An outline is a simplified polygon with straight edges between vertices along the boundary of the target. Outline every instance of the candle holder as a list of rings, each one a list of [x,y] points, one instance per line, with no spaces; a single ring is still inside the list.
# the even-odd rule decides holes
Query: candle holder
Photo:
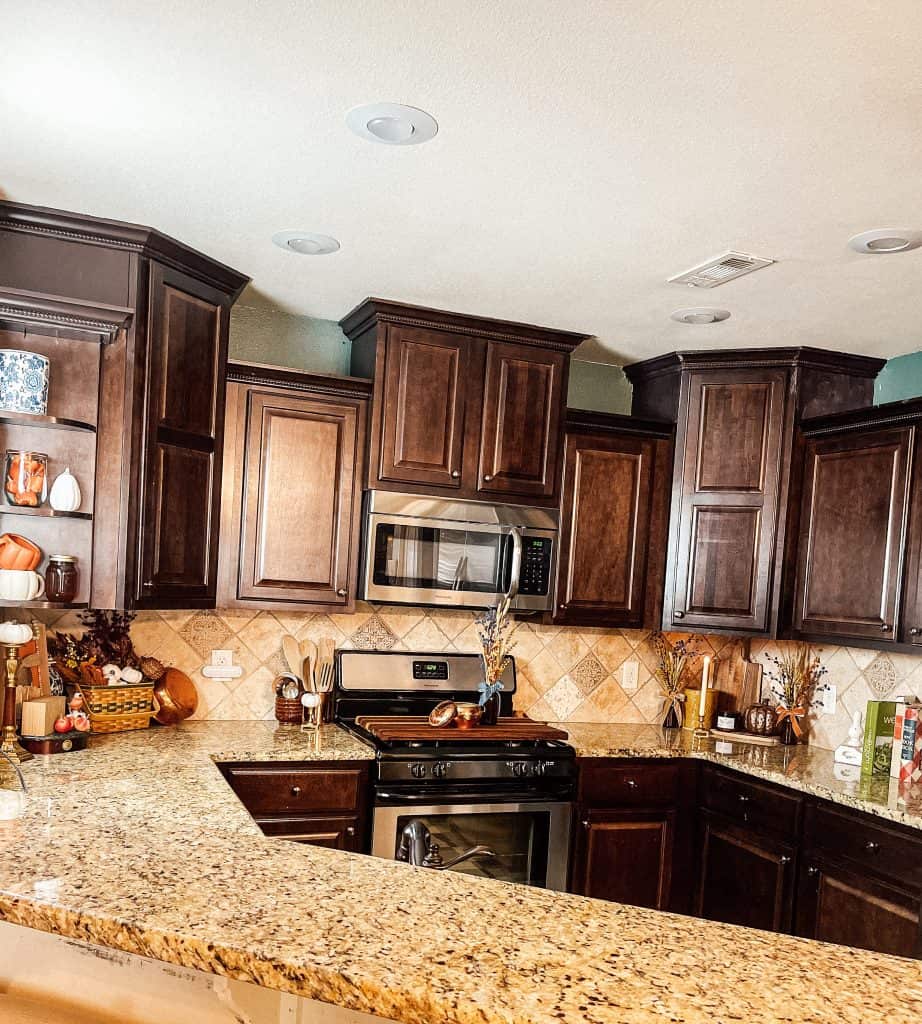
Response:
[[[35,756],[20,745],[16,730],[16,678],[19,665],[21,644],[11,644],[3,643],[2,648],[5,661],[6,681],[3,711],[3,720],[2,741],[0,741],[0,753],[20,763],[30,760]]]
[[[697,727],[693,730],[693,736],[697,739],[707,738],[709,734],[709,730],[706,728],[705,721],[705,714],[699,710]]]

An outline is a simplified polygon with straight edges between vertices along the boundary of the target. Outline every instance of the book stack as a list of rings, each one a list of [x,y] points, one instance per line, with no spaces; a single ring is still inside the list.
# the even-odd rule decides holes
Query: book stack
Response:
[[[871,700],[867,704],[861,766],[861,772],[865,775],[888,775],[891,768],[892,754],[895,741],[895,718],[897,705],[897,701],[877,701]]]
[[[922,722],[920,718],[922,707],[917,701],[901,702],[902,710],[902,720],[899,763],[897,774],[901,787],[915,784],[922,776]],[[895,746],[896,727],[894,724],[894,748]],[[891,757],[891,776],[893,773],[893,761]]]

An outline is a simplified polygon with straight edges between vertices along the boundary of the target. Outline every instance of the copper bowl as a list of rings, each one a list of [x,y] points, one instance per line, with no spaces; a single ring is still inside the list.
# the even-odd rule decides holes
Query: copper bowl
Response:
[[[157,722],[163,725],[177,724],[192,715],[198,707],[198,695],[193,681],[183,672],[175,668],[169,668],[154,684],[155,710],[154,717]]]
[[[458,729],[469,729],[477,726],[480,722],[482,716],[483,710],[480,705],[471,703],[457,703],[456,710],[455,722]]]

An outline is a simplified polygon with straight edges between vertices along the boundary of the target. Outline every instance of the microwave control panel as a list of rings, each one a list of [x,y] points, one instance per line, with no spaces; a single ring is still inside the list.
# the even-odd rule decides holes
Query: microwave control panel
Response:
[[[552,542],[549,538],[533,537],[526,536],[523,540],[523,550],[519,589],[519,593],[525,595],[543,596],[548,594],[552,548]]]

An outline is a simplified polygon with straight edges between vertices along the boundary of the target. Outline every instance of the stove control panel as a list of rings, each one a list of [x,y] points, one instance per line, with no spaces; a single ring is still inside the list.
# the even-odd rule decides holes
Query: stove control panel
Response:
[[[422,756],[417,760],[408,761],[381,759],[378,765],[379,780],[383,782],[416,781],[430,785],[442,781],[470,781],[496,779],[529,780],[548,777],[569,779],[575,775],[575,763],[571,758],[547,759],[532,757],[510,758],[460,758],[451,760],[443,758]]]

